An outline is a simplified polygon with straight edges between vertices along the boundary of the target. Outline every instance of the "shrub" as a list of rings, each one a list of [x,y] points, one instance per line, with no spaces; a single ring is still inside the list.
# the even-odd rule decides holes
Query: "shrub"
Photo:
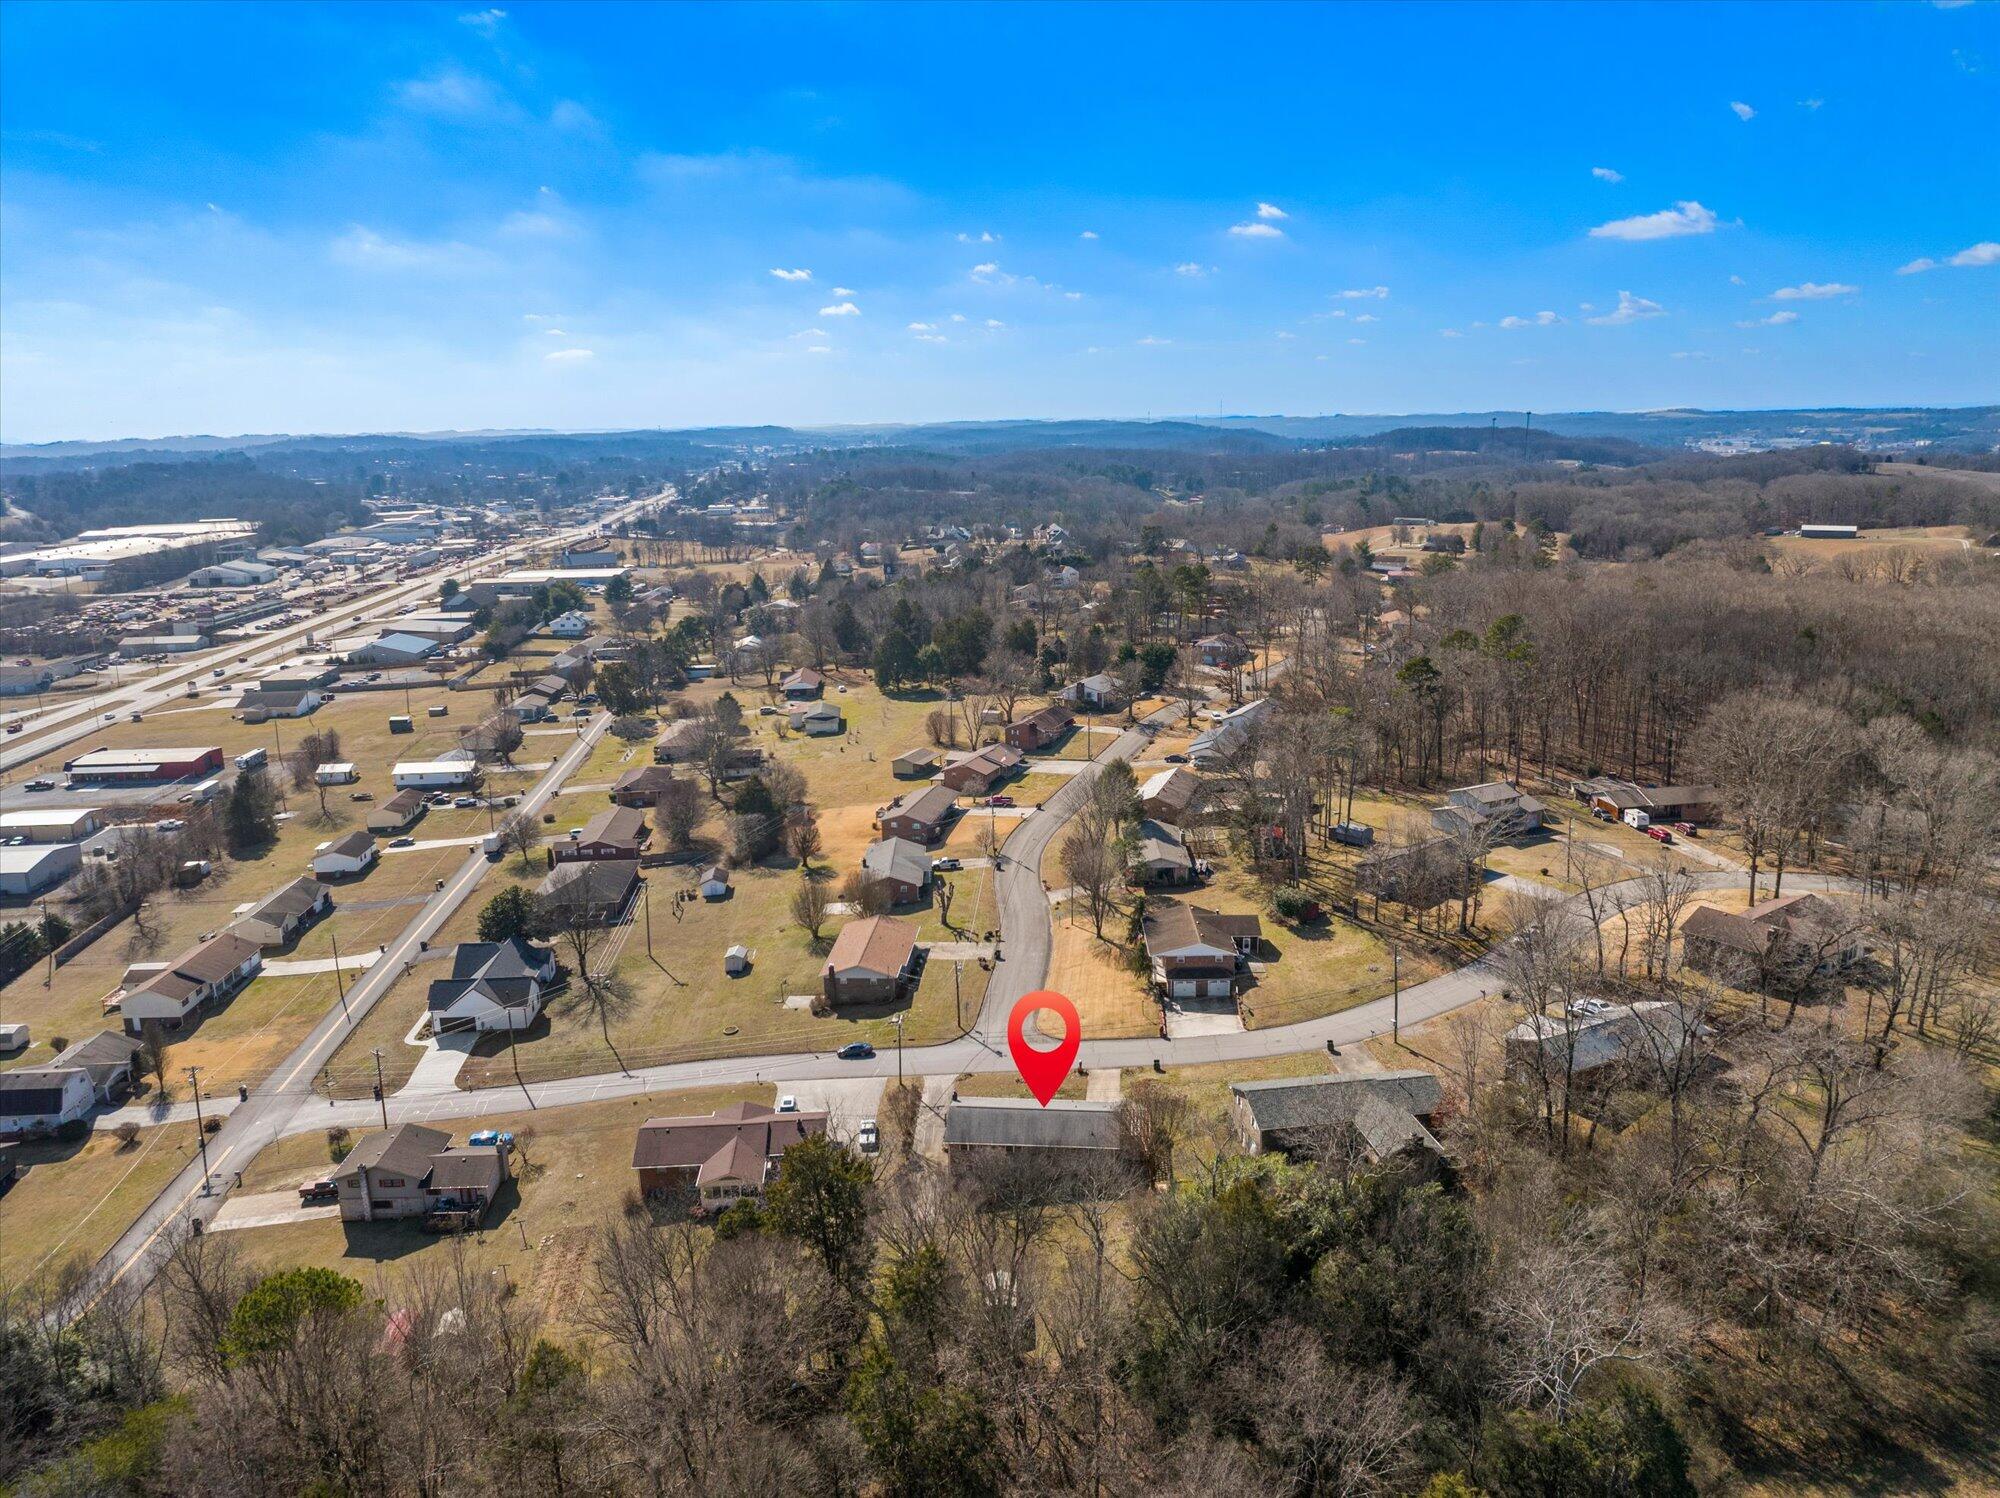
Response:
[[[128,1150],[136,1144],[140,1133],[140,1127],[135,1123],[128,1120],[118,1124],[113,1132],[118,1141],[121,1150]]]
[[[89,1123],[81,1119],[72,1119],[60,1125],[56,1132],[56,1137],[64,1143],[77,1143],[87,1138],[91,1131]]]

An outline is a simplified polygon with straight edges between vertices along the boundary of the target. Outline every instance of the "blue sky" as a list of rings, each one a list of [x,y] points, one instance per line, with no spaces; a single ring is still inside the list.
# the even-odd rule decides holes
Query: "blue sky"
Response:
[[[47,5],[13,2],[0,68],[0,435],[13,441],[162,434],[1093,416],[1991,402],[2000,392],[2000,5],[1197,7]]]

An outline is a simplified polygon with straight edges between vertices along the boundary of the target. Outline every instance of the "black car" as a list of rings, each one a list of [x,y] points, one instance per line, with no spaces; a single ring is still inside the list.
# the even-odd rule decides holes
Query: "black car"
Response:
[[[873,1058],[876,1054],[875,1048],[867,1042],[856,1041],[842,1047],[837,1053],[838,1059],[852,1060]]]

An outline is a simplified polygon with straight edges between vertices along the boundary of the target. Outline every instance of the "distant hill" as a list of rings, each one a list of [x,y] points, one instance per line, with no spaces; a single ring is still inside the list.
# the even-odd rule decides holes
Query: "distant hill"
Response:
[[[1481,426],[1397,427],[1371,436],[1346,438],[1331,445],[1346,448],[1374,448],[1390,452],[1441,453],[1465,453],[1526,462],[1570,461],[1631,466],[1671,456],[1666,450],[1619,438],[1579,436],[1539,429]]]

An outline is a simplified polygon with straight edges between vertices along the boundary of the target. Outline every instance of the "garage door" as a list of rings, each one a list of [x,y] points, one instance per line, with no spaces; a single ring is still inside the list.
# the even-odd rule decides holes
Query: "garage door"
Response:
[[[1197,997],[1199,985],[1193,980],[1176,980],[1170,984],[1170,995],[1175,998],[1188,998]]]
[[[1206,985],[1207,996],[1220,998],[1230,996],[1232,989],[1231,981],[1227,979],[1210,979]]]

